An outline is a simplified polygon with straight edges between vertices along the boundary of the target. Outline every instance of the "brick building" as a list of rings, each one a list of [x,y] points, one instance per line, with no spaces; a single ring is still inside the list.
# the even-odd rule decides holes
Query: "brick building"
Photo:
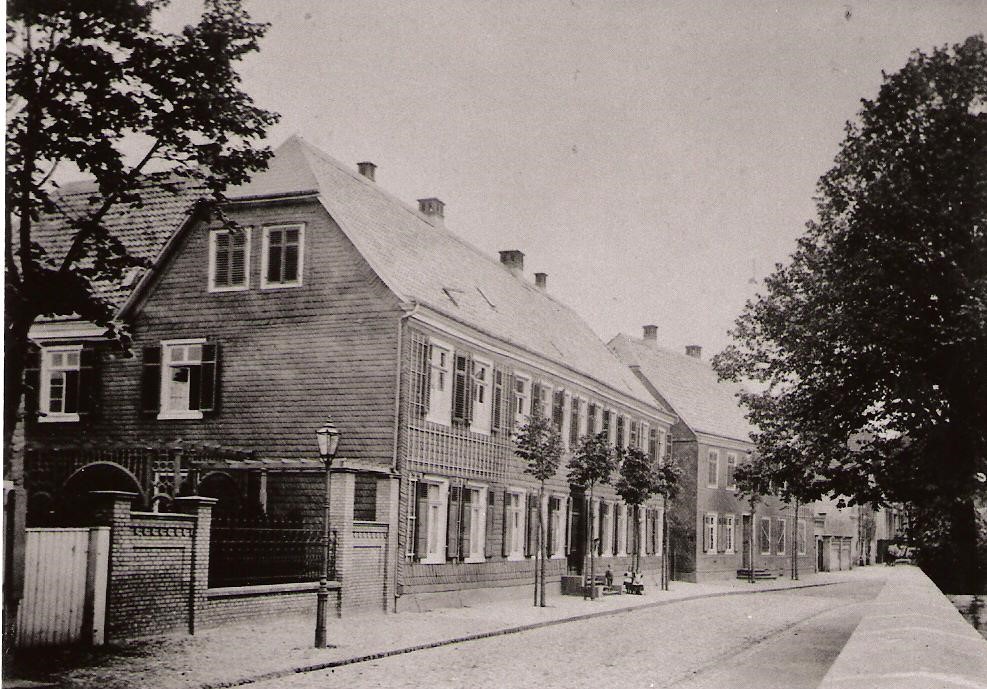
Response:
[[[182,485],[218,499],[213,518],[250,511],[313,523],[320,521],[322,472],[314,432],[330,415],[342,434],[333,477],[332,524],[345,565],[337,569],[341,610],[430,605],[472,589],[512,589],[530,582],[534,566],[534,523],[540,508],[546,519],[550,552],[549,575],[555,582],[566,572],[582,572],[589,527],[597,550],[615,569],[624,568],[635,543],[642,544],[644,569],[659,569],[661,502],[647,505],[637,534],[629,511],[608,487],[597,491],[596,523],[587,525],[584,495],[566,482],[563,465],[539,507],[534,484],[513,452],[511,434],[535,411],[553,419],[569,449],[581,435],[606,429],[615,445],[637,445],[660,458],[674,418],[574,312],[548,294],[546,275],[525,278],[522,252],[508,249],[493,261],[444,227],[442,202],[431,197],[410,208],[377,186],[370,162],[352,171],[295,136],[278,147],[267,171],[228,193],[227,215],[240,229],[225,228],[191,206],[194,188],[180,198],[150,194],[147,204],[114,220],[124,240],[154,259],[153,269],[114,289],[133,337],[132,356],[116,350],[97,327],[69,321],[41,324],[33,333],[40,348],[32,376],[37,416],[28,426],[28,446],[43,467],[58,465],[58,452],[75,457],[74,489],[68,490],[59,472],[36,473],[34,518],[57,510],[68,494],[95,489],[139,491],[145,509],[168,509],[168,486]],[[148,464],[133,459],[137,447],[176,448]],[[86,462],[79,446],[120,449],[110,459]]]
[[[710,365],[702,360],[700,346],[688,345],[684,354],[661,348],[657,341],[657,326],[647,325],[640,340],[620,333],[608,345],[635,373],[660,405],[673,411],[679,417],[671,430],[672,455],[684,471],[682,489],[670,510],[671,565],[674,578],[690,581],[730,578],[751,567],[765,575],[780,575],[791,568],[792,548],[796,548],[801,570],[812,571],[814,562],[812,547],[813,527],[811,512],[803,507],[795,520],[792,508],[769,496],[760,502],[752,516],[749,503],[737,497],[733,477],[735,469],[753,452],[749,425],[739,405],[736,387],[720,381]]]

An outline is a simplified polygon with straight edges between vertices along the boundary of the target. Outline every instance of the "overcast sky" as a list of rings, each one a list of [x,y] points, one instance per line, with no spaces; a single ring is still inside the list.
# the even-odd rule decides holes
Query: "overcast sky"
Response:
[[[546,271],[550,293],[576,309],[605,340],[621,331],[639,336],[641,324],[657,323],[660,342],[677,349],[690,342],[704,345],[704,357],[728,344],[726,331],[755,287],[751,283],[789,255],[806,221],[813,217],[815,181],[828,169],[842,139],[844,122],[858,111],[860,98],[876,96],[882,71],[899,70],[913,49],[958,42],[987,28],[987,2],[590,2],[586,0],[526,0],[522,2],[247,0],[253,19],[272,23],[260,51],[243,65],[244,87],[262,105],[284,116],[270,136],[273,145],[295,132],[349,165],[366,159],[378,164],[377,183],[406,201],[434,195],[446,202],[446,226],[493,256],[501,249],[522,249],[527,273]],[[177,0],[174,12],[196,11],[196,0]]]

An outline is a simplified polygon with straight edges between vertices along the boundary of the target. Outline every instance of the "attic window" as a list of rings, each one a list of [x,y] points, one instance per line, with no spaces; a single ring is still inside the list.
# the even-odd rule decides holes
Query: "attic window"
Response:
[[[249,285],[250,228],[218,229],[211,231],[209,241],[209,291],[234,291],[247,289]]]
[[[298,286],[302,284],[304,241],[304,225],[300,224],[269,226],[264,228],[263,245],[262,288],[274,288]]]

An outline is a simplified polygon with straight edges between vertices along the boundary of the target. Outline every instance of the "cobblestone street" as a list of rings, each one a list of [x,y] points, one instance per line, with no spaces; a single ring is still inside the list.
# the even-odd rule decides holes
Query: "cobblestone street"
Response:
[[[884,583],[876,577],[816,588],[687,601],[668,606],[642,609],[622,615],[572,623],[418,652],[252,685],[259,687],[464,687],[643,687],[816,687],[856,625],[858,604],[873,599]]]

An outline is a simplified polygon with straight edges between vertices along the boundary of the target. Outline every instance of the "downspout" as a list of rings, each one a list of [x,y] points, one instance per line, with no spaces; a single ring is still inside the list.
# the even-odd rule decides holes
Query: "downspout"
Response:
[[[398,505],[400,505],[400,493],[402,477],[398,474],[399,468],[399,452],[400,412],[402,397],[402,382],[401,378],[403,359],[403,333],[405,322],[417,312],[419,306],[418,302],[411,302],[412,306],[409,311],[406,303],[401,305],[406,312],[399,317],[397,328],[397,353],[395,371],[395,401],[393,421],[394,425],[391,472],[398,475]],[[398,536],[401,519],[400,508],[394,511],[397,515],[398,524],[394,524],[394,577],[392,610],[397,613],[398,601],[401,595],[397,584],[401,579],[404,561],[400,551],[400,545]],[[409,510],[411,500],[415,500],[413,495],[409,497]]]

